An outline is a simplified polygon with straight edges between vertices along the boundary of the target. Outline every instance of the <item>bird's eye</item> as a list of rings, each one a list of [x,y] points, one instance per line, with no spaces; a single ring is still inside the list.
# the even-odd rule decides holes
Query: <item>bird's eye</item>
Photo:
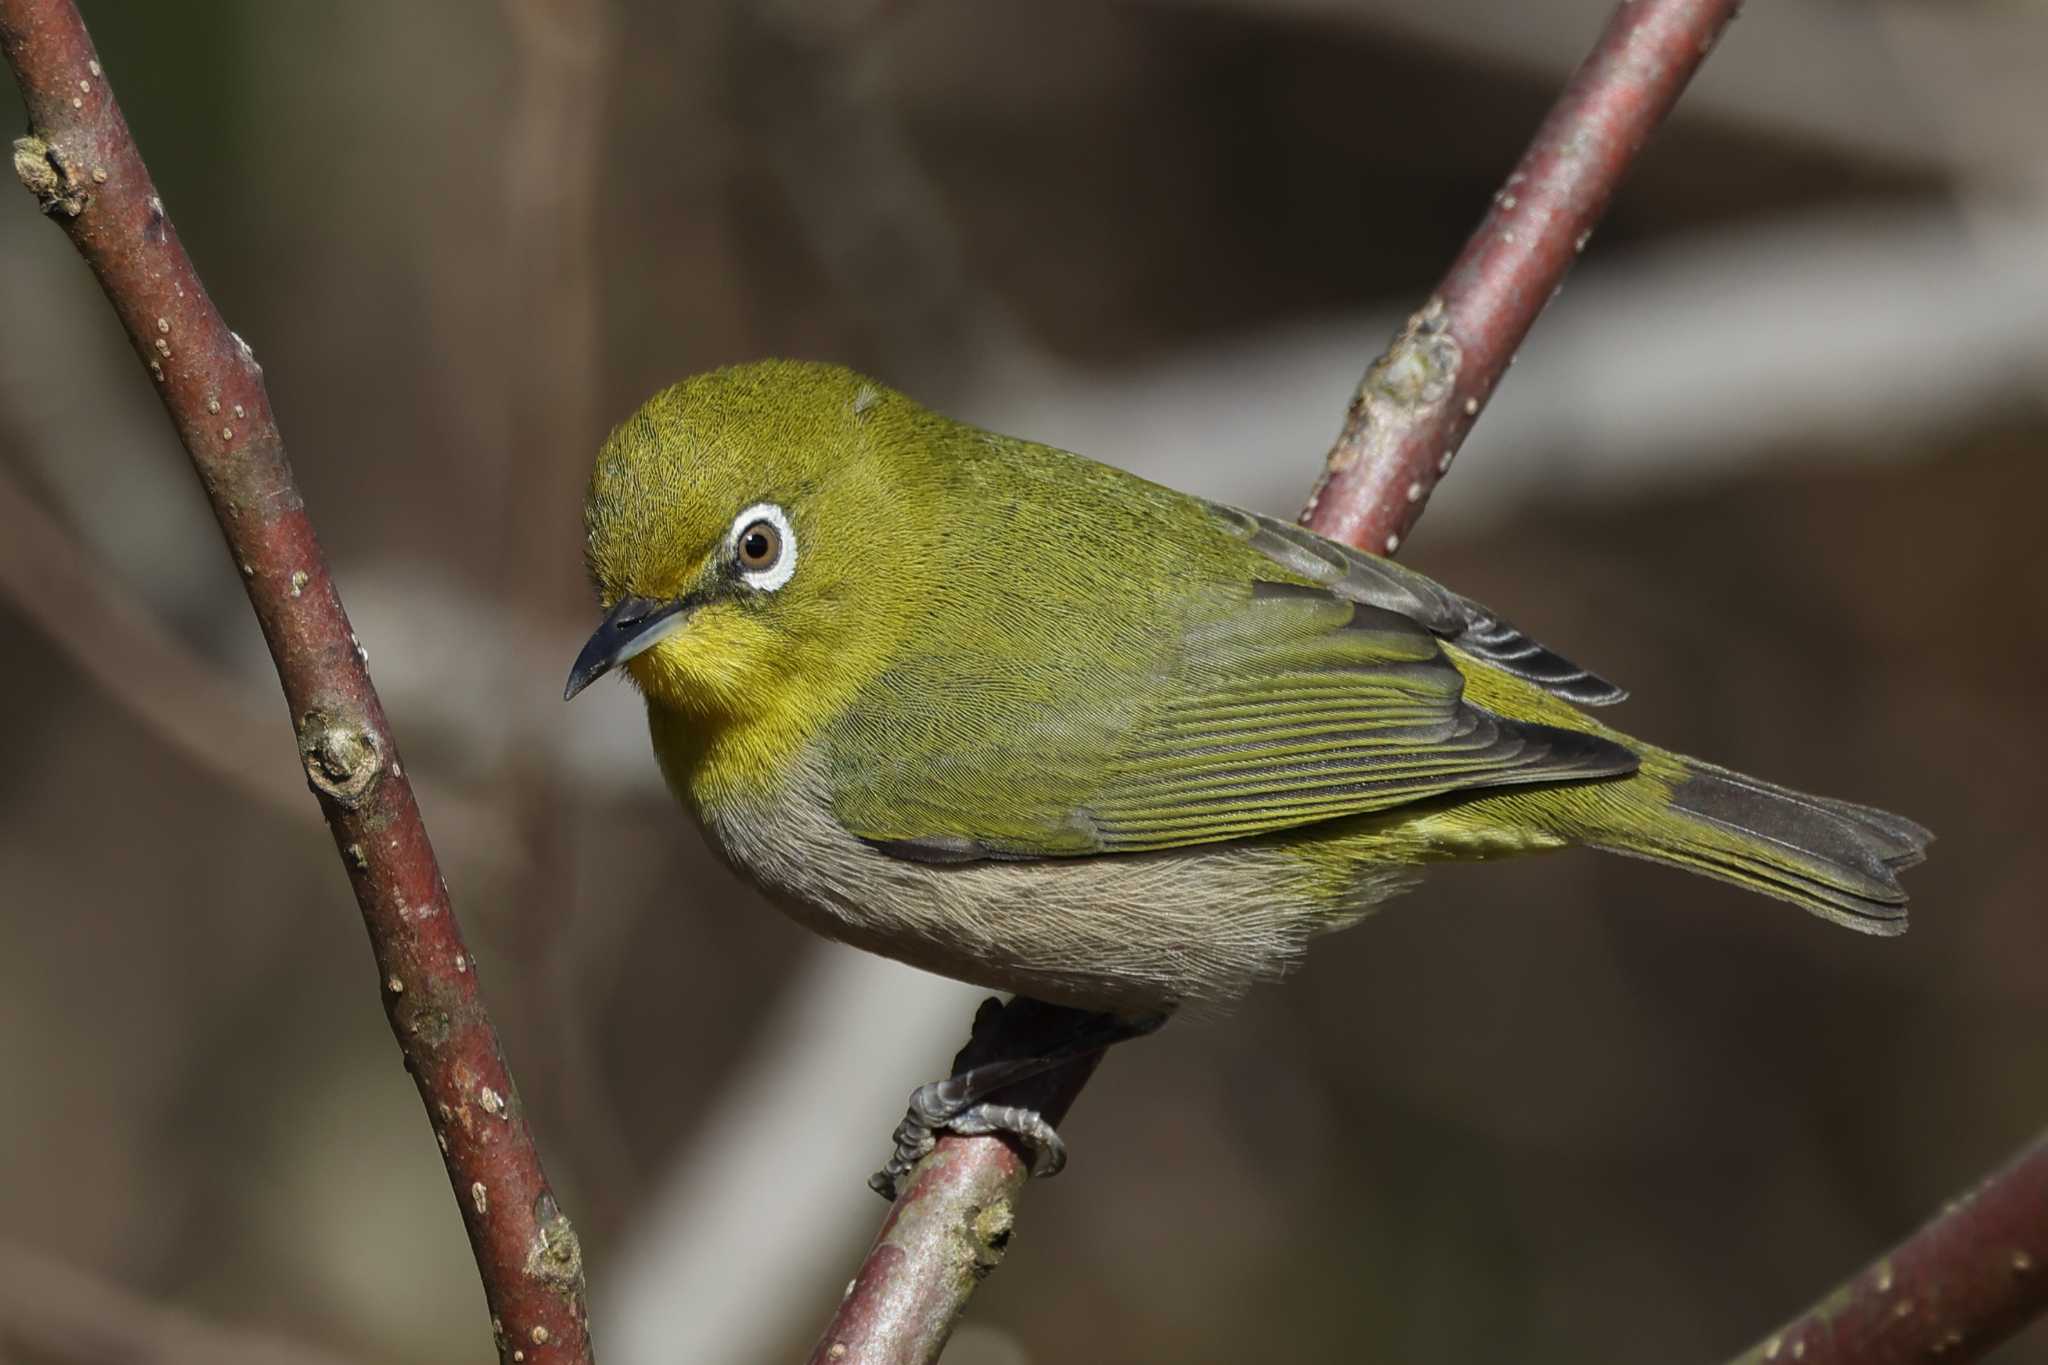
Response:
[[[782,542],[779,529],[772,523],[764,519],[754,521],[742,530],[736,545],[736,559],[744,570],[755,572],[770,570],[781,556]]]
[[[787,514],[775,503],[763,502],[749,506],[734,519],[726,542],[731,559],[745,584],[757,590],[774,592],[788,582],[794,571],[797,554],[797,540]]]

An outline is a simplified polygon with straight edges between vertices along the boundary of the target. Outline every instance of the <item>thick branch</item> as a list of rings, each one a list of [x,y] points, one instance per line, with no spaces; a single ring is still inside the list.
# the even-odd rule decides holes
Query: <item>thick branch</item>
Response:
[[[1637,153],[1737,8],[1737,0],[1638,0],[1622,4],[1431,300],[1368,372],[1302,521],[1322,533],[1380,552],[1395,552],[1514,351],[1565,273]],[[1006,1138],[947,1136],[913,1173],[811,1358],[814,1365],[936,1361],[973,1291],[1005,1246],[1027,1167]],[[1094,1061],[1045,1077],[1052,1099],[1041,1110],[1057,1124],[1091,1073]],[[1012,1007],[988,1040],[998,1055],[1029,1055],[1029,1038],[1012,1029],[1034,1018]]]
[[[1434,294],[1366,373],[1300,520],[1318,533],[1391,555],[1407,536],[1522,341],[1588,239],[1629,167],[1739,7],[1740,0],[1623,0]]]
[[[550,1191],[423,825],[395,743],[293,478],[254,355],[224,324],[180,242],[125,123],[73,0],[0,0],[0,46],[21,87],[33,132],[13,145],[16,172],[94,271],[152,378],[208,494],[278,671],[307,775],[342,855],[374,949],[386,1012],[439,1139],[476,1258],[504,1359],[530,1362],[590,1360],[577,1238]]]
[[[2008,1165],[1951,1204],[1907,1240],[1733,1363],[1737,1365],[1913,1365],[1926,1361],[1966,1362],[1980,1359],[2048,1308],[2048,1135],[2041,1136]]]

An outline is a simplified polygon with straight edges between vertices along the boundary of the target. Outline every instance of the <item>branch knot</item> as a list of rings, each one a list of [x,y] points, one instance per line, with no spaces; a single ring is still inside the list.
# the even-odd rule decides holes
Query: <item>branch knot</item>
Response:
[[[379,740],[372,730],[314,711],[305,716],[300,727],[300,753],[311,785],[319,793],[347,807],[354,807],[364,798],[384,766]]]

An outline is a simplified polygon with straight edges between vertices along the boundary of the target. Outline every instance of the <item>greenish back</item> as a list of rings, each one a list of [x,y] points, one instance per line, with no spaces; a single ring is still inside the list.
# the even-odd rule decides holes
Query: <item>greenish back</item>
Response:
[[[851,832],[902,856],[938,861],[1127,852],[1250,837],[1459,791],[1620,775],[1637,766],[1630,750],[1593,734],[1506,719],[1464,701],[1464,680],[1439,638],[1577,701],[1613,700],[1619,694],[1428,579],[1264,518],[1217,506],[1067,453],[940,420],[920,434],[945,506],[930,522],[916,620],[893,659],[823,736],[837,816]]]

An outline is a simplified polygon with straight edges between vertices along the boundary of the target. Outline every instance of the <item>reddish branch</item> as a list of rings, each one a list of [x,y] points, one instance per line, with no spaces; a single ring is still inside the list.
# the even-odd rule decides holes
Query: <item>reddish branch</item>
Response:
[[[1302,522],[1325,534],[1384,554],[1396,551],[1519,344],[1570,266],[1629,166],[1737,8],[1737,0],[1635,0],[1620,6],[1592,53],[1578,70],[1437,292],[1368,371]],[[936,1361],[975,1287],[1000,1257],[1027,1169],[1006,1138],[947,1136],[912,1175],[811,1358],[813,1365],[889,1364]],[[1057,1124],[1091,1072],[1093,1061],[1047,1077],[1053,1101],[1042,1110]],[[987,1039],[996,1055],[1028,1055],[1028,1039],[1012,1032],[1013,1007]]]
[[[1315,532],[1390,555],[1403,542],[1527,333],[1584,246],[1626,171],[1737,10],[1740,0],[1624,0],[1546,118],[1439,287],[1364,376],[1300,520]]]
[[[290,471],[257,362],[215,309],[153,186],[73,0],[0,0],[0,48],[15,73],[30,117],[31,135],[14,143],[15,171],[92,268],[153,380],[208,495],[279,673],[304,768],[343,858],[372,942],[387,1015],[441,1145],[481,1275],[502,1358],[526,1362],[588,1361],[583,1282],[578,1242],[548,1186],[515,1090],[386,719]]]
[[[1960,1198],[1903,1243],[1743,1356],[1733,1365],[1914,1365],[1919,1362],[1965,1362],[1978,1360],[2048,1308],[2048,1135],[2043,1135],[2008,1165]]]
[[[809,1357],[811,1365],[880,1365],[937,1360],[975,1285],[999,1263],[1008,1244],[1014,1217],[1014,1202],[1029,1177],[1029,1163],[1009,1138],[945,1135],[910,1175],[827,1329]],[[955,1061],[955,1070],[998,1057],[1031,1056],[1069,1038],[1069,1012],[1022,997],[1005,1006],[989,1000],[977,1015],[971,1040]],[[1101,1059],[1099,1053],[1003,1093],[1003,1102],[1032,1106],[1057,1126]]]

